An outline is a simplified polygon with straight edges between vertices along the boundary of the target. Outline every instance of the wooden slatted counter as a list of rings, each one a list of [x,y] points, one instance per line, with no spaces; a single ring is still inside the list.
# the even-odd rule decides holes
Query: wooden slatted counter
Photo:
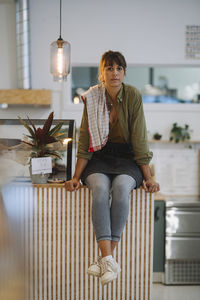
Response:
[[[27,280],[26,291],[26,299],[42,299],[91,300],[101,299],[108,300],[121,300],[125,299],[144,300],[150,300],[152,278],[153,232],[154,203],[153,196],[142,189],[138,189],[131,192],[129,217],[120,242],[115,252],[115,258],[120,264],[122,270],[118,279],[107,286],[102,287],[99,279],[87,275],[86,271],[89,265],[98,258],[98,250],[91,222],[91,192],[86,186],[75,192],[66,192],[63,184],[33,185],[16,183],[3,188],[3,201],[9,218],[15,221],[15,229],[21,231],[23,238],[21,243],[25,258],[25,276]]]

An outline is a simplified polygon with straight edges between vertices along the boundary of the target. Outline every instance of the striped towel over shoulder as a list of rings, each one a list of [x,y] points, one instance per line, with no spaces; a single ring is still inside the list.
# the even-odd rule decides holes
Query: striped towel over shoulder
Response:
[[[82,100],[85,101],[86,99],[86,104],[88,117],[89,143],[89,147],[88,151],[90,152],[94,152],[100,150],[106,143],[108,139],[109,129],[109,115],[106,98],[105,93],[105,88],[103,84],[99,84],[92,87],[81,96]]]

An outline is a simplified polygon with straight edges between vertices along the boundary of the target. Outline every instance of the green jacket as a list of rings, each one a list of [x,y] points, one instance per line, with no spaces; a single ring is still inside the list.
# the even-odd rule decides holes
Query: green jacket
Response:
[[[130,85],[123,84],[121,89],[117,97],[117,113],[119,122],[125,141],[132,143],[134,153],[133,158],[138,165],[142,165],[149,164],[153,154],[149,149],[147,135],[146,124],[144,115],[143,108],[142,98],[140,92],[134,87]],[[88,120],[87,113],[86,104],[84,104],[84,109],[80,128],[79,137],[77,157],[81,157],[90,160],[93,154],[94,153],[88,152],[89,144]],[[108,94],[107,98],[108,104],[108,108],[112,103],[112,101]]]

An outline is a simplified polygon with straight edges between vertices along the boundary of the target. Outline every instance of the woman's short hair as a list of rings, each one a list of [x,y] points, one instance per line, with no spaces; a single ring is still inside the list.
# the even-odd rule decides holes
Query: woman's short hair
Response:
[[[114,51],[109,50],[102,55],[99,67],[99,80],[100,82],[104,82],[103,73],[105,67],[108,66],[113,66],[114,62],[115,63],[118,65],[123,67],[125,74],[127,66],[126,61],[124,57],[120,52]]]

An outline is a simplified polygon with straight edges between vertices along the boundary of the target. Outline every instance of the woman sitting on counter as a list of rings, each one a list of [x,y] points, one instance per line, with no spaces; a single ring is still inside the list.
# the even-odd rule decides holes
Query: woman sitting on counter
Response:
[[[101,257],[88,268],[88,274],[99,277],[103,285],[115,280],[120,272],[120,267],[113,257],[113,252],[119,241],[127,220],[129,212],[129,208],[130,194],[131,190],[137,188],[142,185],[146,192],[159,192],[159,184],[152,179],[149,164],[153,154],[149,150],[147,139],[147,133],[141,94],[135,87],[122,83],[126,72],[127,65],[124,57],[120,52],[108,51],[103,54],[100,62],[99,73],[100,84],[92,87],[86,92],[82,96],[84,104],[84,108],[80,130],[77,159],[74,176],[72,180],[66,181],[65,186],[68,191],[76,191],[80,186],[80,180],[92,190],[92,220],[96,238],[99,247],[101,251]]]

